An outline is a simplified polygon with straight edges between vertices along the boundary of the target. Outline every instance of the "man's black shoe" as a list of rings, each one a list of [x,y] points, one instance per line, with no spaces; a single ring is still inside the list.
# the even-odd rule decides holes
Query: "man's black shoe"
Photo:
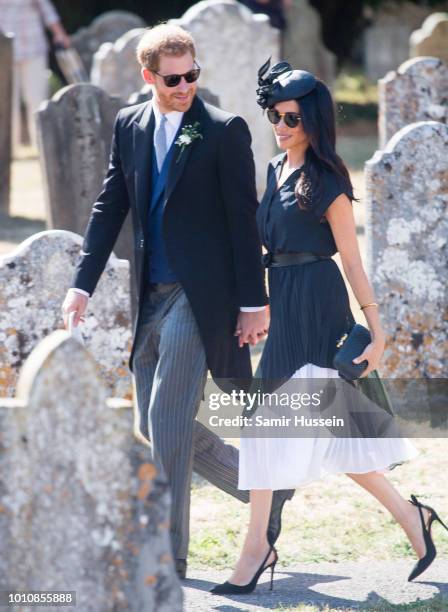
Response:
[[[267,535],[268,543],[272,546],[274,545],[280,534],[281,530],[281,516],[284,504],[287,500],[291,500],[296,490],[292,489],[293,490],[277,490],[273,492],[273,495],[271,509],[268,526]]]

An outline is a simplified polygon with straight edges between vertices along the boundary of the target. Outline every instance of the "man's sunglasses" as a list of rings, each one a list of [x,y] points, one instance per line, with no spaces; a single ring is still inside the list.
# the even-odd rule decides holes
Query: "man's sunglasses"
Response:
[[[153,69],[154,73],[163,78],[164,82],[167,87],[176,87],[181,82],[182,76],[187,83],[192,83],[198,80],[200,73],[201,69],[195,61],[196,67],[187,72],[183,74],[179,74],[163,75]]]
[[[283,117],[284,122],[288,127],[293,128],[297,127],[301,120],[301,116],[299,113],[293,112],[280,113],[275,109],[269,109],[267,112],[268,120],[273,124],[278,124]]]

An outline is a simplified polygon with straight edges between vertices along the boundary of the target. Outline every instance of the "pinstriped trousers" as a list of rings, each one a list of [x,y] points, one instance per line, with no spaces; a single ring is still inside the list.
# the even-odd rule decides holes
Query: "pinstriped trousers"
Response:
[[[238,450],[195,420],[203,394],[207,376],[207,369],[205,353],[194,316],[185,293],[179,283],[154,284],[144,292],[139,329],[137,333],[133,363],[137,401],[136,421],[139,432],[150,442],[153,462],[169,483],[171,492],[171,539],[173,556],[177,559],[187,559],[189,537],[190,499],[191,478],[193,470],[226,492],[247,503],[249,499],[249,491],[238,490]]]

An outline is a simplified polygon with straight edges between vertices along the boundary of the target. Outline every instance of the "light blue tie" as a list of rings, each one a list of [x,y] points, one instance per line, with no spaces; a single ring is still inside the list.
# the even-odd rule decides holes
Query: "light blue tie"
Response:
[[[167,153],[167,144],[165,126],[167,120],[166,116],[162,113],[160,122],[157,130],[155,136],[155,144],[157,163],[158,169],[160,173],[165,158]]]

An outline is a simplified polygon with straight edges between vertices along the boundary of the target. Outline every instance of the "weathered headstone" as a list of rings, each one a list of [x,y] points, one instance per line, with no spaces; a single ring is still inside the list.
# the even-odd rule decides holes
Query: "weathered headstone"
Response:
[[[84,83],[68,86],[58,91],[53,98],[45,103],[37,113],[37,121],[43,173],[45,177],[44,185],[47,207],[47,220],[48,228],[66,229],[83,235],[88,221],[92,205],[100,191],[108,164],[113,126],[116,115],[122,104],[120,98],[111,96],[91,84]]]
[[[60,90],[40,108],[37,114],[37,121],[43,173],[45,177],[44,186],[47,205],[47,223],[49,228],[66,229],[79,234],[84,233],[93,203],[100,191],[108,164],[114,120],[122,104],[120,98],[109,95],[97,87],[86,83],[74,84]]]
[[[406,125],[419,121],[433,120],[448,124],[448,65],[436,58],[428,57],[419,57],[405,62],[396,71],[388,73],[384,78],[378,81],[379,101],[379,136],[380,148],[384,148],[388,140],[400,129]]]
[[[366,29],[363,35],[363,46],[364,66],[366,74],[370,79],[375,80],[383,77],[388,71],[393,70],[409,58],[409,38],[413,30],[419,27],[425,18],[430,14],[432,9],[426,6],[420,6],[411,2],[390,2],[382,3],[375,11],[369,7],[364,8],[364,16],[371,21],[371,25]]]
[[[287,10],[286,16],[287,20],[287,26],[284,34],[283,47],[283,57],[296,69],[306,70],[311,72],[326,83],[328,87],[332,88],[336,73],[336,57],[323,44],[321,32],[321,21],[319,13],[309,4],[308,0],[295,0]]]
[[[182,595],[172,558],[169,531],[169,492],[166,482],[146,457],[148,450],[134,437],[131,402],[121,399],[110,399],[91,355],[64,330],[58,330],[46,337],[32,352],[21,371],[16,400],[0,400],[0,534],[4,554],[0,563],[0,588],[28,591],[45,589],[75,591],[77,608],[87,612],[126,610],[130,612],[181,612]]]
[[[82,28],[71,37],[73,45],[80,55],[88,74],[90,74],[93,56],[103,43],[108,42],[114,42],[124,34],[132,29],[145,27],[145,23],[143,19],[132,13],[125,11],[114,10],[103,13],[94,19],[88,27]]]
[[[141,37],[145,30],[142,28],[136,28],[126,33],[122,36],[114,43],[103,43],[99,49],[94,55],[91,73],[91,82],[100,87],[109,94],[118,95],[125,101],[130,95],[141,87],[142,81],[141,71],[136,56],[136,47]]]
[[[400,378],[446,378],[448,374],[446,355],[446,341],[448,330],[446,315],[448,278],[448,219],[446,212],[448,201],[448,126],[439,122],[430,121],[410,124],[399,131],[391,138],[383,151],[377,151],[365,166],[367,212],[366,223],[368,270],[380,307],[382,321],[389,340],[382,360],[381,371],[385,377]]]
[[[152,97],[153,94],[151,85],[146,84],[138,91],[136,91],[129,97],[128,102],[129,105],[133,105],[138,104],[149,101]],[[202,100],[214,106],[219,107],[219,100],[217,96],[216,96],[206,88],[198,87],[197,94]]]
[[[74,268],[77,262],[82,244],[82,237],[67,231],[54,230],[37,233],[26,240],[11,253],[0,258],[0,396],[11,397],[15,395],[18,375],[25,359],[42,339],[56,329],[63,328],[61,307],[67,290],[71,285]],[[86,311],[85,322],[80,324],[87,347],[96,360],[98,368],[111,396],[132,399],[132,380],[127,366],[132,342],[129,288],[129,262],[117,259],[112,253]],[[77,377],[78,364],[73,360],[71,376]]]
[[[44,190],[47,206],[47,228],[52,229],[64,229],[84,235],[93,205],[102,188],[103,180],[107,171],[114,122],[117,112],[125,103],[118,97],[110,96],[99,88],[87,83],[82,83],[63,88],[41,107],[37,114],[38,139],[42,169],[44,177]],[[131,261],[132,267],[131,271],[132,277],[131,290],[135,298],[136,294],[134,275],[134,245],[131,213],[129,213],[121,230],[115,246],[114,251],[118,257]],[[131,302],[135,311],[135,299]]]
[[[448,64],[448,13],[438,12],[440,13],[434,13],[428,16],[420,28],[412,33],[410,39],[410,57],[423,56],[431,56],[439,58]]]
[[[0,31],[0,63],[1,69],[0,106],[0,214],[9,214],[10,187],[11,153],[12,93],[13,61],[13,35],[5,34]]]
[[[203,0],[192,7],[179,19],[168,22],[181,26],[191,33],[195,40],[198,62],[202,69],[199,84],[208,89],[218,96],[221,108],[239,115],[247,121],[252,134],[254,152],[257,171],[257,184],[260,192],[265,189],[267,163],[275,152],[272,130],[256,101],[257,71],[270,55],[274,64],[279,58],[279,31],[272,27],[266,15],[254,14],[246,7],[233,0]]]

